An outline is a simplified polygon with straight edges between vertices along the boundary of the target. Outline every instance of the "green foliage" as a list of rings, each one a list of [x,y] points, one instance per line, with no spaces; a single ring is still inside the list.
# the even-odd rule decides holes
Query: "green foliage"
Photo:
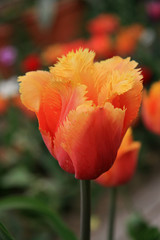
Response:
[[[1,222],[0,224],[0,239],[3,240],[14,240],[14,239],[10,234],[3,224]]]
[[[160,232],[158,228],[151,226],[143,219],[138,215],[134,215],[130,220],[128,223],[128,233],[132,240],[160,240]]]
[[[89,7],[89,14],[91,18],[92,18],[102,13],[112,13],[116,14],[120,17],[122,25],[128,25],[134,22],[138,22],[145,23],[147,22],[147,18],[145,12],[144,6],[141,2],[140,0],[139,2],[136,0],[114,0],[116,1],[110,0],[100,0],[102,1],[96,0],[84,0],[88,3]]]
[[[32,211],[40,215],[44,218],[44,217],[48,219],[51,224],[51,226],[57,234],[57,235],[61,237],[62,240],[76,240],[76,238],[74,234],[70,231],[60,218],[57,213],[54,212],[43,203],[36,199],[32,199],[25,197],[8,197],[10,198],[5,198],[0,200],[0,212],[5,211],[16,209],[17,210],[19,209]]]

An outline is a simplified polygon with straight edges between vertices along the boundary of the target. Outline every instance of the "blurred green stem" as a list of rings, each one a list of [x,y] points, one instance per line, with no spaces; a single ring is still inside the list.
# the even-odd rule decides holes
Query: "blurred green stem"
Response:
[[[113,240],[114,234],[113,236],[114,232],[114,227],[115,219],[116,205],[117,193],[117,189],[116,187],[112,187],[111,189],[110,187],[110,197],[109,212],[109,216],[108,231],[108,240]]]
[[[80,180],[80,185],[81,201],[81,205],[80,222],[80,240],[89,240],[90,238],[90,180]]]

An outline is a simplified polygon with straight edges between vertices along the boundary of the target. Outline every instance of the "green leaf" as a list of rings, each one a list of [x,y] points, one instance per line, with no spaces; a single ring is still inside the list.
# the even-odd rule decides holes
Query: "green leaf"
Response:
[[[34,176],[27,170],[29,169],[19,166],[21,167],[17,167],[12,169],[7,173],[5,175],[2,179],[1,182],[2,180],[2,185],[5,187],[26,187],[32,183],[33,183],[34,179]]]
[[[58,215],[58,214],[46,206],[42,202],[37,199],[33,199],[26,197],[7,197],[9,198],[4,198],[0,200],[0,212],[10,210],[16,209],[29,210],[33,211],[41,215],[50,221],[52,225],[51,225],[54,230],[57,234],[63,240],[77,240],[76,236],[72,233]]]
[[[0,239],[3,240],[14,240],[14,238],[10,235],[8,231],[1,222],[0,225]]]
[[[160,233],[159,229],[153,226],[150,226],[142,217],[137,214],[136,214],[132,216],[132,217],[129,221],[127,226],[128,228],[128,233],[132,240],[160,240]]]

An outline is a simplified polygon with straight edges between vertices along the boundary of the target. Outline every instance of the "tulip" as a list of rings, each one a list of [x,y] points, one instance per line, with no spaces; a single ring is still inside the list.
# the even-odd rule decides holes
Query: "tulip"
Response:
[[[142,85],[140,70],[135,68],[138,64],[134,61],[130,61],[130,58],[123,59],[119,57],[114,57],[104,61],[94,63],[95,53],[86,49],[80,50],[70,52],[59,60],[55,66],[50,68],[50,72],[42,71],[28,72],[26,75],[19,78],[20,86],[21,100],[26,107],[36,113],[39,123],[39,128],[44,141],[50,152],[58,161],[61,167],[66,171],[75,175],[76,179],[95,179],[103,173],[110,169],[116,157],[117,151],[121,143],[124,134],[137,115],[141,101]]]
[[[160,19],[160,2],[158,1],[149,1],[146,5],[146,10],[148,14],[151,19],[155,20],[155,21]]]
[[[116,15],[110,14],[100,14],[95,18],[90,20],[87,27],[89,32],[93,35],[105,34],[109,34],[113,33],[118,29],[119,25],[119,19]]]
[[[153,83],[150,89],[148,95],[146,91],[145,91],[143,96],[142,113],[142,118],[145,125],[149,130],[156,134],[160,135],[160,81]]]
[[[110,55],[113,50],[111,38],[107,35],[106,34],[103,34],[99,35],[93,35],[86,43],[87,47],[92,50],[96,52],[96,58],[103,59],[105,57]]]
[[[132,177],[135,171],[137,163],[138,155],[140,147],[140,143],[138,142],[133,141],[131,128],[129,128],[126,133],[124,137],[120,147],[118,151],[116,159],[112,167],[108,171],[104,173],[95,180],[95,181],[101,185],[106,187],[110,187],[110,202],[109,206],[108,233],[108,240],[113,240],[114,230],[114,226],[116,210],[117,192],[117,186],[127,183]]]
[[[57,57],[59,57],[63,54],[64,50],[63,45],[61,44],[52,44],[54,45],[50,45],[46,47],[42,53],[41,57],[44,64],[46,65],[51,64],[49,65],[56,63],[57,59]]]
[[[40,67],[41,69],[41,62],[39,56],[36,54],[31,54],[27,56],[23,61],[21,65],[21,66],[23,72],[30,71],[34,71],[39,69]]]
[[[8,102],[9,104],[8,99],[6,99],[1,96],[0,97],[0,115],[5,113],[8,107]]]
[[[42,59],[45,65],[49,64],[50,65],[55,64],[57,60],[61,55],[65,55],[72,50],[77,50],[81,47],[82,48],[86,45],[85,40],[82,39],[78,39],[71,42],[58,44],[54,44],[47,47],[44,50],[42,54]]]
[[[126,133],[124,137],[120,147],[118,151],[116,159],[112,167],[108,171],[104,173],[96,179],[96,182],[104,186],[113,187],[121,185],[127,183],[132,177],[135,171],[137,163],[139,148],[140,150],[140,143],[138,142],[133,141],[131,128],[129,128]]]
[[[117,35],[115,42],[115,50],[117,53],[118,54],[122,56],[130,55],[134,53],[138,44],[138,42],[144,30],[142,25],[138,24],[133,24],[133,25],[126,27],[122,28]]]

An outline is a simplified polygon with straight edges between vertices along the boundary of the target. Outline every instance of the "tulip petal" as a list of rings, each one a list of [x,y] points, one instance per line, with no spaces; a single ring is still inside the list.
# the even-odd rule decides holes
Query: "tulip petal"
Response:
[[[96,179],[96,183],[97,182],[102,185],[105,186],[111,187],[121,185],[126,183],[132,178],[135,171],[135,169],[137,165],[137,158],[139,151],[140,147],[140,143],[136,142],[135,142],[133,146],[129,149],[121,154],[118,153],[115,162],[111,168],[106,172]]]
[[[108,81],[109,77],[108,75],[110,75],[114,73],[116,71],[118,71],[120,74],[134,70],[134,69],[137,65],[138,64],[134,61],[130,61],[130,58],[123,59],[120,57],[116,56],[109,59],[102,61],[94,63],[94,76],[95,80],[94,80],[99,92],[105,83],[106,85],[106,81]]]
[[[138,113],[139,110],[142,97],[142,92],[143,86],[141,81],[136,81],[134,84],[133,88],[131,89],[127,92],[121,95],[116,96],[112,101],[112,103],[114,106],[115,107],[120,107],[122,110],[125,106],[126,112],[124,122],[124,134],[126,130],[126,129],[131,125],[133,121],[136,117]]]
[[[44,87],[48,82],[51,78],[51,74],[49,72],[43,71],[36,71],[34,72],[29,72],[24,76],[19,77],[18,81],[20,82],[20,87],[21,99],[23,103],[26,107],[32,111],[37,112],[39,111],[40,104],[43,91]]]
[[[72,162],[69,156],[65,150],[61,147],[60,146],[57,152],[56,153],[56,157],[57,155],[60,160],[61,158],[61,160],[65,166],[66,171],[70,173],[74,173],[74,170]],[[51,155],[55,158],[56,158],[53,149],[54,151],[54,143],[53,138],[50,134],[48,131],[48,133],[42,130],[41,129],[41,134],[44,142],[48,149]]]
[[[138,155],[141,144],[138,142],[133,141],[131,128],[129,128],[126,133],[125,135],[118,151],[116,159],[112,167],[106,172],[97,178],[95,181],[104,186],[117,186],[125,183],[129,181],[132,177],[135,171],[135,170],[137,163]]]
[[[59,118],[61,111],[61,100],[59,95],[56,90],[52,87],[51,86],[54,81],[53,77],[52,76],[49,72],[41,71],[37,71],[35,72],[28,72],[26,75],[19,78],[20,84],[20,89],[22,102],[26,105],[25,106],[36,113],[39,122],[39,126],[40,130],[47,132],[52,132],[49,134],[53,134],[55,130],[58,123]]]
[[[84,103],[89,105],[92,104],[92,101],[88,101],[86,96],[87,92],[86,87],[85,85],[81,85],[79,84],[76,86],[69,83],[64,84],[64,82],[58,82],[58,81],[54,83],[54,87],[59,94],[61,98],[62,106],[60,118],[60,122],[62,122],[66,117],[71,110],[75,110],[78,106]]]
[[[49,132],[46,132],[42,130],[40,130],[43,140],[48,149],[52,156],[53,155],[54,157],[53,148],[53,138],[50,134]]]
[[[64,57],[57,59],[60,61],[54,65],[56,66],[50,68],[50,71],[55,77],[65,80],[73,81],[74,79],[74,83],[77,82],[79,82],[79,73],[84,72],[85,72],[93,65],[93,61],[95,56],[95,53],[92,51],[87,50],[89,49],[84,49],[84,50],[81,48],[75,52],[73,51],[69,52],[66,56],[62,56]]]
[[[62,102],[61,104],[61,99],[59,95],[55,89],[50,86],[52,84],[48,83],[43,90],[43,95],[41,99],[41,102],[39,110],[37,114],[37,116],[39,123],[39,129],[48,132],[50,132],[50,135],[53,136],[58,125],[61,112]]]
[[[74,170],[72,162],[69,156],[65,150],[60,146],[59,147],[57,152],[56,153],[56,157],[57,155],[59,160],[60,158],[60,160],[65,166],[66,171],[70,173],[74,173]],[[54,151],[54,143],[53,138],[50,134],[48,131],[48,133],[44,131],[41,130],[41,134],[44,142],[48,149],[51,155],[55,158],[56,158],[53,149]]]
[[[41,134],[46,145],[51,154],[55,157],[54,150],[53,152],[54,146],[54,142],[53,140],[56,132],[59,126],[59,124],[62,124],[69,112],[74,110],[81,104],[85,103],[86,107],[88,105],[92,105],[92,101],[87,101],[85,95],[86,91],[86,87],[84,85],[74,86],[70,86],[70,85],[59,82],[55,82],[51,84],[51,86],[44,93],[43,99],[39,113],[37,114],[39,121],[39,126],[41,133]],[[61,146],[57,152],[58,158],[65,164],[65,168],[66,168],[68,172],[73,173],[74,171],[72,162],[70,158]],[[58,93],[57,98],[60,98],[61,102],[61,106],[59,108],[58,106],[54,100],[53,96],[55,96],[56,92]],[[55,94],[54,93],[53,91],[55,91]]]
[[[109,103],[106,103],[103,108],[97,107],[89,106],[82,105],[74,111],[70,112],[67,119],[59,128],[55,136],[54,145],[54,151],[55,155],[58,160],[61,167],[66,171],[65,165],[59,157],[57,153],[61,147],[67,152],[71,159],[74,167],[75,173],[75,177],[79,179],[93,179],[99,176],[103,172],[108,170],[112,165],[116,157],[117,151],[122,139],[122,130],[125,111],[126,110],[116,109]]]
[[[116,70],[108,74],[108,80],[102,87],[98,97],[98,104],[103,106],[106,101],[112,101],[112,100],[115,96],[123,94],[130,90],[133,86],[135,81],[134,76],[131,71],[129,72],[120,73],[118,70]]]
[[[101,77],[102,81],[101,85],[102,85],[98,98],[98,104],[102,107],[105,103],[107,101],[111,102],[114,106],[115,108],[117,107],[122,109],[124,108],[126,109],[126,113],[124,123],[124,134],[128,127],[136,117],[139,110],[140,105],[142,96],[142,92],[143,86],[141,81],[142,77],[140,73],[139,69],[134,69],[137,65],[138,64],[134,61],[130,61],[130,58],[123,59],[119,57],[115,57],[113,58],[99,63],[99,64],[103,70],[106,65],[106,70],[101,72],[103,72],[103,77]],[[97,68],[97,74],[99,70]],[[108,65],[108,69],[107,71],[107,67]],[[103,81],[105,82],[103,85]],[[113,69],[112,67],[113,64]]]
[[[85,96],[86,92],[86,86],[83,85],[73,86],[67,83],[65,84],[62,82],[56,82],[56,81],[50,85],[44,95],[42,105],[43,109],[41,109],[42,117],[42,121],[44,121],[44,115],[47,123],[48,129],[52,134],[53,137],[54,135],[56,130],[59,125],[59,124],[63,122],[70,111],[76,109],[76,107],[85,102],[86,104],[89,103],[89,104],[91,103],[87,101]],[[57,100],[58,98],[59,100],[59,105],[57,104]],[[57,99],[55,99],[56,95]]]
[[[62,82],[62,83],[67,82],[73,85],[76,85],[81,84],[86,86],[87,87],[87,91],[86,96],[95,103],[97,103],[97,94],[98,96],[97,90],[94,86],[94,84],[93,79],[94,81],[93,72],[93,62],[95,55],[96,54],[92,51],[87,50],[89,49],[82,50],[81,48],[75,52],[74,51],[70,52],[65,56],[61,58],[59,58],[59,62],[53,67],[50,68],[50,70],[53,75],[57,80],[57,82],[63,81]]]

